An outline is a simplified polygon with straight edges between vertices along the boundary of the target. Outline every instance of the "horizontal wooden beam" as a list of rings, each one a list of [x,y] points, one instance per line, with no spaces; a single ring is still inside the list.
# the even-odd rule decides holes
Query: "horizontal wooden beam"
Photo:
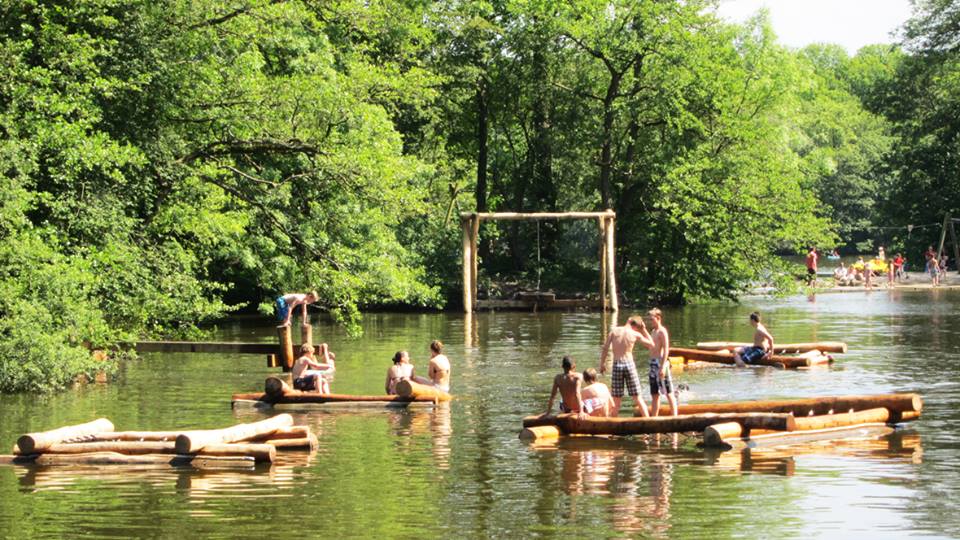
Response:
[[[134,343],[125,343],[120,345],[121,348],[132,348],[139,353],[155,352],[170,353],[203,353],[226,354],[280,354],[280,349],[277,343],[212,342],[162,341],[141,341]]]
[[[461,220],[471,219],[475,216],[482,220],[532,220],[555,219],[586,219],[609,218],[615,217],[615,212],[608,210],[604,212],[554,212],[532,213],[499,212],[493,213],[477,213],[465,212],[461,213]]]

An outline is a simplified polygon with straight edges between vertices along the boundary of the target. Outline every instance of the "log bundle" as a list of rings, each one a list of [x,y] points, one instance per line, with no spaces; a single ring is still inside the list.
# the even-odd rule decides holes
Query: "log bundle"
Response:
[[[413,403],[431,404],[452,400],[451,395],[434,387],[413,382],[401,381],[397,386],[399,395],[368,395],[324,394],[294,390],[282,379],[275,377],[268,377],[265,382],[264,393],[239,393],[232,396],[233,407],[247,403],[266,406],[283,405],[326,405],[406,407]]]
[[[278,452],[299,451],[316,451],[319,442],[308,426],[295,426],[290,415],[282,414],[261,421],[212,430],[144,431],[115,432],[113,424],[104,418],[84,424],[64,427],[44,432],[30,433],[19,438],[12,455],[0,456],[0,464],[25,464],[48,465],[71,464],[156,464],[227,467],[249,467],[257,463],[269,463],[275,461]]]
[[[808,440],[838,438],[858,433],[869,428],[882,428],[888,432],[890,425],[918,419],[924,403],[918,394],[886,394],[878,395],[830,396],[816,398],[681,405],[678,416],[670,416],[670,411],[662,411],[658,417],[582,417],[572,414],[531,416],[524,418],[520,438],[529,441],[552,439],[567,435],[632,435],[681,432],[702,432],[703,446],[729,449],[757,444],[772,445],[790,444]],[[881,433],[875,429],[870,433]]]
[[[798,356],[773,355],[768,358],[763,358],[750,365],[760,365],[776,367],[784,369],[794,369],[829,364],[834,360],[828,355],[822,354],[818,351],[811,351]],[[717,351],[671,347],[670,351],[671,355],[690,360],[731,365],[735,365],[733,353],[725,350]]]
[[[785,354],[804,353],[814,351],[818,351],[822,353],[837,353],[844,354],[848,351],[846,343],[840,342],[813,342],[811,343],[792,343],[782,344],[776,343],[774,346],[774,354]],[[698,342],[695,348],[710,351],[732,351],[738,347],[745,347],[752,346],[752,343],[742,342],[736,342],[718,341],[716,342]]]

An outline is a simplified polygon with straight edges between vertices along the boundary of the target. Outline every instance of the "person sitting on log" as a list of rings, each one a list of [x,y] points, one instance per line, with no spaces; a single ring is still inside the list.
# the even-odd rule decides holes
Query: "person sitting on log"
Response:
[[[388,369],[385,384],[385,390],[388,395],[397,395],[396,384],[403,380],[408,380],[422,384],[432,385],[431,380],[419,377],[414,374],[414,367],[410,362],[408,351],[403,350],[397,352],[393,358],[393,365]]]
[[[315,290],[307,293],[291,293],[280,296],[276,300],[276,316],[278,321],[282,322],[282,326],[289,326],[291,322],[293,312],[296,307],[300,306],[302,310],[301,316],[304,324],[309,324],[309,319],[307,309],[308,305],[317,301],[319,297]]]
[[[606,417],[610,416],[612,396],[607,385],[597,380],[598,376],[596,370],[592,368],[588,368],[583,373],[583,380],[586,386],[582,388],[581,393],[584,412],[595,417]]]
[[[669,357],[669,334],[666,327],[662,323],[662,312],[655,307],[647,312],[654,330],[650,334],[641,320],[640,333],[642,334],[641,341],[649,350],[649,381],[651,397],[651,415],[656,418],[659,412],[660,396],[666,396],[671,407],[671,412],[675,417],[678,413],[678,406],[672,382]]]
[[[429,347],[431,355],[428,370],[428,375],[433,385],[444,392],[449,392],[450,386],[450,379],[451,369],[449,360],[443,353],[443,343],[437,339],[431,342]]]
[[[329,349],[325,343],[320,345],[324,362],[317,362],[314,358],[315,348],[308,344],[301,345],[301,356],[295,361],[292,373],[294,389],[303,391],[330,394],[329,384],[323,376],[322,370],[330,370],[333,366],[333,362],[329,356]]]
[[[577,413],[580,418],[586,418],[584,410],[581,388],[582,380],[580,375],[575,371],[576,365],[571,356],[564,356],[562,360],[562,365],[563,373],[555,376],[546,412],[543,416],[549,415],[552,409],[554,401],[559,391],[561,398],[559,405],[561,413]]]
[[[734,351],[734,360],[738,367],[745,367],[746,364],[753,364],[762,359],[768,358],[773,354],[774,346],[774,338],[761,322],[761,317],[758,312],[754,312],[749,315],[750,323],[755,329],[753,341],[753,345],[748,347],[737,347]]]
[[[621,403],[625,390],[635,401],[635,416],[638,411],[645,417],[649,415],[644,401],[639,395],[640,383],[633,357],[633,348],[637,340],[642,336],[637,330],[643,323],[638,316],[631,316],[623,326],[615,328],[609,333],[600,353],[600,373],[604,374],[607,354],[612,349],[614,359],[611,376],[611,391],[613,399],[613,405],[612,416],[618,416]]]

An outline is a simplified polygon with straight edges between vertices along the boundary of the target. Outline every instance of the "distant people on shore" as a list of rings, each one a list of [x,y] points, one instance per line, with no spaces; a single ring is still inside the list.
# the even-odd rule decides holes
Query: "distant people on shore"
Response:
[[[430,343],[429,349],[431,355],[428,368],[428,376],[434,386],[445,392],[449,392],[450,386],[451,368],[449,360],[443,353],[443,344],[440,340],[435,340]]]
[[[275,304],[276,308],[276,319],[284,326],[289,326],[291,322],[293,312],[298,306],[301,307],[301,317],[304,324],[309,324],[309,318],[307,310],[307,306],[317,301],[319,297],[315,290],[307,293],[289,293],[278,297]]]
[[[606,384],[598,381],[598,376],[597,371],[593,368],[589,368],[584,371],[582,376],[585,386],[582,388],[581,393],[584,412],[591,416],[598,417],[609,417],[612,409],[612,397],[609,389]]]
[[[292,374],[294,389],[303,391],[330,394],[329,382],[323,375],[335,369],[335,365],[332,355],[327,344],[323,342],[320,346],[320,362],[314,356],[315,348],[308,344],[301,345],[301,355],[294,363]]]
[[[608,335],[601,349],[600,356],[600,373],[604,374],[607,355],[612,349],[613,357],[611,380],[611,393],[613,400],[613,409],[610,416],[618,416],[624,393],[628,393],[633,398],[635,405],[635,415],[638,411],[645,417],[649,415],[645,402],[639,395],[640,383],[633,357],[633,348],[637,340],[644,336],[638,331],[644,324],[638,316],[631,316],[624,325],[613,329]]]
[[[806,256],[807,280],[807,285],[813,285],[816,279],[817,273],[817,267],[818,255],[814,246],[811,246]]]
[[[931,278],[931,282],[933,287],[939,286],[940,282],[940,266],[938,258],[934,255],[927,263],[928,272]]]
[[[948,255],[944,252],[940,257],[939,266],[939,270],[941,275],[945,275],[947,271],[949,259]]]
[[[558,393],[562,396],[558,407],[562,413],[577,413],[582,419],[585,415],[582,394],[582,378],[576,371],[576,364],[570,356],[564,356],[562,360],[562,373],[555,376],[545,416],[551,414],[554,402]]]
[[[738,367],[744,367],[748,364],[754,364],[760,360],[771,357],[774,350],[774,339],[772,335],[761,322],[761,315],[757,312],[752,312],[749,317],[750,323],[755,329],[752,346],[744,347],[737,347],[734,351],[734,361]]]
[[[931,262],[937,260],[937,254],[934,250],[931,244],[924,253],[925,263],[925,272],[932,275],[931,270]]]
[[[902,253],[897,253],[897,254],[893,261],[894,275],[895,280],[902,281],[906,279],[905,269],[906,265],[906,258],[903,257]]]
[[[396,387],[399,382],[404,380],[408,380],[422,384],[433,384],[430,380],[414,375],[415,368],[411,362],[407,351],[404,350],[396,352],[392,360],[394,364],[388,368],[385,384],[385,390],[388,395],[397,395]]]

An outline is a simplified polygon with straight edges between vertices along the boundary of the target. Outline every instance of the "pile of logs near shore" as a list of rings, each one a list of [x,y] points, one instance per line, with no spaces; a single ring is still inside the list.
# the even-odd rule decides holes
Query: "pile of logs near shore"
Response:
[[[659,417],[591,417],[581,418],[575,414],[562,414],[554,416],[533,416],[524,418],[520,439],[535,440],[555,438],[565,435],[632,435],[662,433],[701,432],[704,446],[726,448],[761,445],[788,444],[793,440],[809,439],[812,434],[844,436],[841,431],[866,426],[887,426],[918,419],[922,409],[922,398],[916,394],[888,394],[868,396],[845,396],[784,400],[735,402],[681,405],[678,416],[668,416],[671,411],[662,409]]]
[[[324,394],[294,390],[283,380],[277,377],[268,377],[265,382],[263,393],[239,393],[232,396],[233,407],[250,404],[257,406],[292,405],[304,404],[325,405],[391,407],[406,407],[414,403],[429,405],[452,400],[452,395],[435,387],[407,380],[399,381],[396,386],[397,395],[366,395]]]
[[[13,455],[0,456],[0,463],[52,465],[57,464],[151,464],[223,466],[252,466],[256,463],[273,462],[278,452],[299,450],[314,451],[319,443],[308,426],[295,426],[290,414],[281,414],[261,421],[212,430],[123,432],[115,431],[113,423],[104,418],[83,424],[63,427],[49,431],[27,434],[20,437],[13,449]]]
[[[816,342],[808,343],[776,344],[772,355],[768,358],[761,359],[754,364],[775,367],[782,369],[793,369],[830,364],[835,360],[831,354],[847,353],[847,344],[840,342]],[[684,362],[705,362],[731,365],[735,364],[733,352],[737,347],[744,347],[753,345],[749,343],[733,342],[699,342],[694,349],[675,347],[671,347],[670,352],[671,358],[682,358]]]

